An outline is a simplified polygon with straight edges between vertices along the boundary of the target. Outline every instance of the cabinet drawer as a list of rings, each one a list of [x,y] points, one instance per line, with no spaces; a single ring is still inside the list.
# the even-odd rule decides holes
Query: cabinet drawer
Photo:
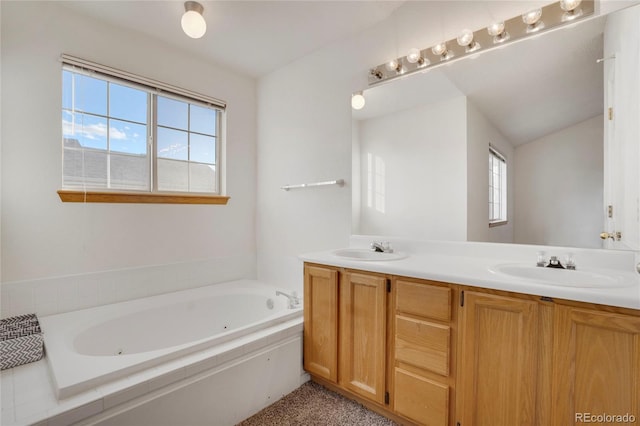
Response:
[[[449,374],[450,343],[450,327],[398,315],[396,316],[395,353],[396,360],[405,363],[446,376]]]
[[[451,289],[444,287],[439,287],[431,285],[398,280],[396,284],[396,310],[402,312],[443,321],[449,321],[451,317]]]
[[[394,377],[395,382],[394,401],[394,406],[397,413],[423,425],[432,426],[446,426],[448,423],[449,401],[449,390],[448,386],[413,374],[396,367]]]

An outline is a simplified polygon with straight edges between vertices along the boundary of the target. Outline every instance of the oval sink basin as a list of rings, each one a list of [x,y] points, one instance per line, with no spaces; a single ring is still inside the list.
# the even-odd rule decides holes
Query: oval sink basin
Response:
[[[387,261],[403,259],[407,257],[406,254],[394,252],[389,253],[385,252],[377,252],[369,249],[359,248],[347,248],[343,249],[340,249],[333,251],[333,255],[350,260],[369,261]]]
[[[533,265],[523,264],[503,264],[494,266],[489,268],[491,272],[522,279],[531,280],[544,284],[580,288],[616,288],[629,287],[637,284],[632,279],[615,273],[608,273],[585,270],[571,270],[543,267],[537,267]]]

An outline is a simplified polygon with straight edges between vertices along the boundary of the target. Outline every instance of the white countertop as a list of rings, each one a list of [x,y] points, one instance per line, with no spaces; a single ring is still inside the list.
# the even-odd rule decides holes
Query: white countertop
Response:
[[[303,254],[299,256],[302,261],[360,270],[492,289],[634,309],[640,309],[640,274],[634,271],[635,253],[613,253],[603,250],[554,248],[546,247],[542,249],[549,255],[563,255],[568,249],[576,256],[577,270],[615,275],[623,280],[625,287],[590,288],[556,285],[528,278],[525,279],[491,271],[492,266],[503,264],[536,264],[536,253],[542,247],[483,243],[446,243],[410,244],[391,244],[398,251],[408,254],[406,258],[385,261],[355,260],[335,255],[333,250]],[[364,247],[361,241],[352,239],[352,247]]]

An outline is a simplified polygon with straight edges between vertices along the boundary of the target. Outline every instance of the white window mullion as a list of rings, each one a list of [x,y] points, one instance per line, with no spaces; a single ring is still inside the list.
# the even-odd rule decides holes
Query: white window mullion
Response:
[[[148,119],[149,127],[148,132],[149,138],[148,142],[150,159],[150,174],[151,178],[150,187],[150,192],[156,192],[158,187],[157,164],[157,103],[156,101],[157,95],[149,93],[148,97],[149,101],[148,114]]]

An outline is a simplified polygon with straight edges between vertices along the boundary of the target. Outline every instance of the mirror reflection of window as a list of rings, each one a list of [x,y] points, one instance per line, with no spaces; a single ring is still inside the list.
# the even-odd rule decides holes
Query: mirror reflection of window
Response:
[[[495,149],[490,146],[489,153],[489,226],[507,223],[507,165],[504,156]]]
[[[383,159],[370,153],[367,153],[367,207],[372,208],[381,213],[385,213],[385,164]]]

